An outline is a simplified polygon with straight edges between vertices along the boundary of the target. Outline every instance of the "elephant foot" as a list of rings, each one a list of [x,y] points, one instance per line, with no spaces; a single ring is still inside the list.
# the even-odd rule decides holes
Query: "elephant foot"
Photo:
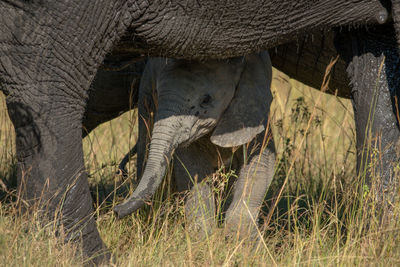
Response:
[[[213,193],[210,187],[204,183],[195,184],[189,194],[186,200],[185,207],[185,211],[186,221],[188,228],[190,232],[196,234],[200,238],[204,238],[208,237],[216,226],[215,213],[215,203]]]
[[[225,220],[225,231],[227,236],[234,238],[237,240],[256,240],[259,236],[259,232],[257,222],[258,214],[258,210],[252,210],[247,207],[247,205],[242,205],[233,209],[228,209]]]
[[[84,265],[87,266],[108,266],[113,260],[110,250],[107,248],[101,239],[98,233],[94,233],[93,237],[84,237],[84,240],[82,246],[83,251],[86,255],[87,260],[86,260]]]
[[[87,267],[102,266],[109,266],[110,264],[115,262],[115,258],[113,257],[111,253],[108,249],[104,247],[104,248],[100,250],[95,254],[90,257],[84,262],[83,266]]]
[[[78,244],[81,249],[76,252],[81,252],[84,260],[84,266],[107,266],[110,264],[111,256],[111,252],[104,243],[99,234],[95,220],[92,215],[88,215],[85,219],[81,219],[81,223],[77,223],[70,227],[66,233],[65,242],[70,242]],[[88,205],[92,204],[88,201],[86,201]]]

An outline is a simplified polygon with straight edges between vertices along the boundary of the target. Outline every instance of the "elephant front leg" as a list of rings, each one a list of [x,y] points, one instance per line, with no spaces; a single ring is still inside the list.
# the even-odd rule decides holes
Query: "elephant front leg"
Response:
[[[215,217],[215,201],[213,192],[211,187],[208,183],[206,177],[211,175],[214,171],[212,157],[209,153],[200,146],[193,144],[186,148],[178,148],[175,153],[174,160],[174,174],[176,186],[178,191],[181,192],[187,191],[185,202],[185,212],[186,222],[190,231],[197,233],[203,237],[209,235],[216,224]]]
[[[43,225],[57,225],[57,232],[69,242],[82,242],[83,252],[96,263],[108,258],[109,254],[98,233],[93,215],[92,199],[90,193],[83,159],[82,142],[81,117],[85,108],[72,100],[68,105],[62,103],[58,104],[53,102],[51,106],[43,103],[41,111],[35,109],[34,100],[27,106],[28,101],[22,101],[22,96],[18,98],[10,96],[7,100],[8,111],[16,131],[16,148],[18,163],[18,178],[19,194],[30,206],[23,207],[28,211],[41,213],[44,220]],[[55,221],[56,223],[47,224],[48,221]]]
[[[96,261],[104,257],[104,245],[97,232],[92,212],[92,201],[90,196],[86,173],[84,169],[82,146],[82,124],[84,111],[90,85],[100,64],[116,42],[135,18],[132,14],[132,7],[125,1],[98,1],[82,2],[77,5],[70,1],[54,1],[46,3],[45,8],[25,3],[21,6],[5,4],[5,10],[0,17],[0,73],[1,89],[7,96],[8,111],[16,130],[17,138],[17,155],[20,168],[19,173],[19,185],[21,193],[26,200],[34,200],[45,213],[50,220],[57,219],[58,230],[65,229],[67,240],[82,241],[84,254]],[[0,1],[0,5],[3,11],[4,1]],[[102,8],[92,8],[99,5]]]
[[[338,50],[348,63],[347,71],[352,83],[352,100],[356,126],[357,148],[357,166],[359,177],[364,178],[374,191],[376,198],[382,207],[391,209],[390,205],[394,199],[398,184],[396,174],[399,157],[399,140],[400,134],[398,124],[398,98],[400,87],[399,69],[400,65],[400,59],[396,44],[394,30],[387,26],[339,34],[336,38]]]
[[[187,196],[185,206],[185,215],[189,230],[199,234],[202,237],[210,235],[216,223],[215,218],[215,201],[211,187],[203,180],[202,182],[198,182],[197,177],[194,177],[194,183],[192,187]]]
[[[233,200],[227,211],[225,220],[227,230],[240,238],[253,237],[257,234],[257,222],[260,209],[261,206],[274,175],[275,151],[273,140],[269,140],[267,144],[262,147],[262,138],[257,142],[253,141],[253,143],[248,150],[253,152],[248,157],[248,161],[243,166],[241,170],[237,181],[234,186],[234,193]],[[263,133],[259,135],[263,138]]]

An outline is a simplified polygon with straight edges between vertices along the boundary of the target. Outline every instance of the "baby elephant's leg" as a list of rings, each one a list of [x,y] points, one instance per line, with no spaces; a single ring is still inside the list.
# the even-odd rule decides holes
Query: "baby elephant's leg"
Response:
[[[227,229],[231,232],[238,234],[242,238],[250,236],[254,236],[257,232],[257,220],[261,205],[264,199],[269,186],[273,178],[274,173],[275,153],[274,145],[272,139],[263,147],[261,147],[262,141],[255,145],[259,147],[249,148],[249,153],[251,153],[246,164],[243,165],[234,189],[234,193],[233,200],[227,211],[225,220]],[[253,153],[250,152],[252,148]]]
[[[214,170],[210,154],[205,148],[199,145],[193,144],[185,148],[179,148],[175,151],[174,162],[174,172],[176,185],[179,192],[188,191],[188,195],[186,196],[185,209],[186,222],[190,230],[198,233],[202,236],[210,234],[215,225],[215,202],[212,189],[205,178],[213,173]]]

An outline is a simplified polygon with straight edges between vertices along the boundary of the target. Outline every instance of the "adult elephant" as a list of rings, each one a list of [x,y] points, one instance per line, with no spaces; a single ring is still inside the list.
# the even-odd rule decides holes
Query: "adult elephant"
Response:
[[[89,89],[85,112],[82,121],[82,136],[84,137],[100,124],[116,117],[129,110],[137,107],[138,101],[138,96],[140,80],[147,60],[144,58],[137,59],[128,57],[117,57],[111,56],[106,58],[98,70]]]
[[[382,117],[387,119],[398,136],[398,132],[392,115],[387,115],[386,105],[390,102],[389,87],[396,86],[386,74],[394,71],[399,62],[384,63],[385,72],[380,72],[376,65],[382,54],[393,50],[392,42],[396,40],[390,18],[391,13],[396,23],[400,10],[398,0],[393,0],[394,13],[391,9],[392,2],[381,0],[331,0],[311,1],[305,0],[235,1],[223,2],[210,0],[200,1],[189,0],[184,3],[180,1],[102,0],[87,1],[67,0],[54,1],[46,0],[0,0],[0,76],[1,90],[6,94],[8,111],[16,131],[17,156],[19,164],[18,182],[23,198],[40,202],[50,217],[60,206],[60,220],[69,239],[83,240],[83,251],[90,256],[98,256],[97,260],[104,258],[104,245],[100,238],[93,219],[90,195],[83,162],[82,143],[82,125],[91,82],[107,54],[114,56],[129,53],[137,56],[145,54],[193,59],[222,58],[237,56],[274,47],[292,41],[305,34],[334,27],[372,25],[387,23],[383,28],[391,33],[382,40],[365,38],[356,33],[344,38],[353,45],[341,48],[341,53],[347,56],[348,72],[354,88],[357,113],[361,114],[374,95],[368,87],[373,84],[377,75],[386,75],[379,85],[385,91],[382,104]],[[387,139],[393,141],[394,136],[390,135]]]

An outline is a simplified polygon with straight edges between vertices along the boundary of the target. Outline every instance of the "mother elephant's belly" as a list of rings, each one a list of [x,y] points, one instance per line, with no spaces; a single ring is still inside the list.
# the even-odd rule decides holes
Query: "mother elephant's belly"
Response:
[[[386,22],[390,16],[380,0],[322,0],[318,1],[302,0],[274,0],[262,1],[256,0],[216,1],[212,0],[196,1],[187,1],[183,6],[180,0],[167,1],[160,9],[160,2],[150,4],[140,18],[132,22],[131,28],[120,45],[120,49],[135,52],[144,51],[150,55],[158,56],[162,54],[170,57],[201,58],[222,58],[238,56],[267,49],[296,40],[300,36],[323,29],[329,29],[333,27],[351,25],[380,24]]]

